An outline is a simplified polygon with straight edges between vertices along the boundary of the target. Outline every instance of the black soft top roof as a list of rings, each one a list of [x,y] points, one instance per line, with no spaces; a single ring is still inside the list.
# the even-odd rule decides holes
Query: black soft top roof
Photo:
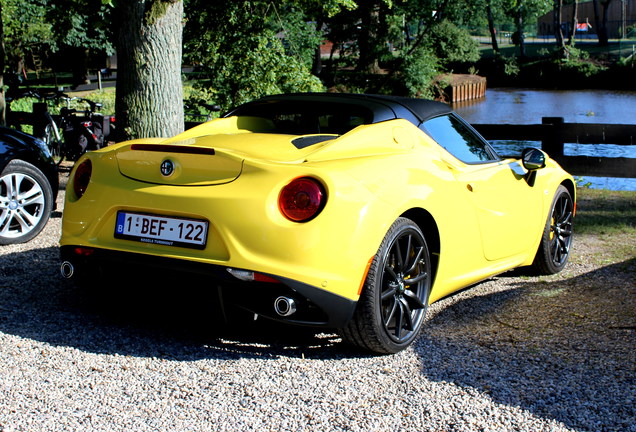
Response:
[[[309,105],[314,104],[327,104],[355,106],[370,111],[373,115],[369,122],[376,123],[392,119],[402,118],[411,122],[417,126],[421,123],[431,118],[451,113],[452,109],[446,104],[429,100],[386,95],[335,93],[293,93],[267,96],[242,105],[228,112],[224,117],[236,115],[254,115],[255,111],[263,110],[267,111],[275,105],[280,103],[287,104]]]

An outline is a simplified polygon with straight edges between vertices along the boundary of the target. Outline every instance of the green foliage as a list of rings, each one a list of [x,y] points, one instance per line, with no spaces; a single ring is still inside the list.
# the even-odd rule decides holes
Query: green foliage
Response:
[[[99,90],[91,92],[85,95],[84,98],[91,100],[98,103],[102,103],[102,109],[101,107],[100,112],[107,115],[111,115],[115,114],[115,93],[112,88],[111,89]],[[84,108],[78,107],[76,109],[86,109]]]
[[[439,59],[441,66],[446,67],[453,63],[474,62],[478,60],[480,56],[479,51],[479,44],[472,38],[467,30],[458,27],[449,21],[445,20],[434,25],[430,30],[427,35],[424,43],[435,55]]]
[[[53,39],[53,25],[45,18],[47,0],[2,0],[2,18],[4,30],[4,41],[7,59],[7,65],[13,72],[20,72],[23,66],[31,67],[35,56],[42,57],[57,47]]]
[[[567,60],[561,63],[561,70],[573,76],[582,76],[586,78],[589,78],[598,74],[606,69],[605,67],[594,62],[581,60]]]
[[[539,48],[541,49],[537,50],[537,55],[541,57],[548,57],[552,55],[552,51],[550,49],[543,47],[545,48]]]
[[[577,188],[588,189],[591,187],[592,183],[588,181],[587,181],[583,178],[585,177],[577,176],[574,178],[576,185]]]
[[[587,60],[591,57],[587,51],[581,50],[577,48],[572,47],[568,47],[567,50],[569,55],[569,59],[575,61],[575,60],[582,61]]]
[[[501,57],[503,67],[503,71],[505,75],[510,76],[517,76],[520,72],[520,68],[516,57]]]
[[[94,102],[103,104],[100,113],[107,114],[115,114],[115,93],[113,88],[105,90],[99,90],[86,93],[74,100],[70,101],[68,107],[79,111],[83,111],[89,108],[89,104],[79,99],[88,99]],[[11,101],[11,111],[33,112],[32,107],[34,103],[43,102],[35,97],[25,97]],[[46,102],[49,112],[53,114],[59,114],[62,108],[67,106],[66,102],[61,99],[47,99]]]
[[[323,89],[319,79],[311,74],[307,65],[311,47],[318,39],[294,9],[285,7],[286,1],[278,8],[266,1],[236,2],[219,4],[206,2],[202,0],[188,0],[188,18],[184,36],[186,61],[196,65],[201,71],[199,87],[208,89],[216,96],[214,102],[226,109],[248,100],[268,94],[299,91],[318,91]],[[292,44],[287,43],[287,50],[277,35],[289,34],[293,39]],[[282,20],[281,15],[291,18],[286,22]],[[208,32],[201,32],[201,28],[209,28]]]
[[[220,56],[210,65],[211,71],[209,85],[216,94],[216,102],[226,109],[239,104],[264,95],[291,92],[320,91],[324,89],[319,79],[311,74],[303,64],[294,58],[287,55],[280,40],[275,37],[259,37],[250,51],[226,52],[224,56]]]
[[[513,56],[507,56],[502,54],[498,54],[490,60],[492,70],[498,74],[510,77],[515,77],[520,74],[521,70],[517,57]]]
[[[399,74],[400,80],[405,87],[407,95],[412,97],[433,98],[433,85],[435,78],[438,74],[439,61],[435,54],[427,46],[422,46],[414,51],[413,53],[405,56],[400,63],[399,70]]]
[[[305,21],[305,16],[302,10],[294,8],[280,8],[276,10],[275,16],[269,23],[270,29],[275,33],[279,32],[283,38],[286,51],[298,61],[308,68],[312,68],[311,67],[316,49],[323,41],[323,37],[322,33],[317,31],[315,24]]]
[[[568,48],[568,58],[563,60],[556,60],[559,64],[559,69],[567,74],[574,79],[581,77],[589,78],[599,74],[607,69],[604,65],[592,60],[590,60],[589,55],[586,51],[581,50],[571,47],[573,48]]]
[[[203,105],[214,105],[217,98],[217,93],[213,89],[201,87],[195,82],[188,82],[183,85],[184,108],[185,122],[203,122],[218,117],[220,113],[218,112],[211,111]]]
[[[107,3],[90,0],[44,0],[47,4],[47,19],[54,24],[53,34],[59,48],[64,46],[104,51],[110,54],[114,52],[114,48],[111,42],[113,24],[111,20],[112,7]]]
[[[32,112],[32,104],[40,101],[36,98],[32,97],[24,97],[26,98],[17,99],[10,102],[10,107],[12,111],[28,112]]]

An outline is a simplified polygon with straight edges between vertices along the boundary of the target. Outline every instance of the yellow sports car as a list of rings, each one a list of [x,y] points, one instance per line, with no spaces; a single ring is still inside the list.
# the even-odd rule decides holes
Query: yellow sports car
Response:
[[[68,278],[100,278],[130,269],[143,274],[205,274],[222,304],[238,306],[254,314],[291,323],[339,329],[345,340],[378,353],[395,353],[412,344],[422,326],[428,304],[479,281],[523,265],[545,274],[560,272],[568,261],[575,208],[575,181],[540,149],[526,149],[520,158],[501,158],[477,132],[444,104],[425,100],[376,95],[312,94],[272,95],[240,106],[220,118],[204,123],[172,138],[132,140],[87,153],[76,163],[67,188],[61,243],[61,273]]]

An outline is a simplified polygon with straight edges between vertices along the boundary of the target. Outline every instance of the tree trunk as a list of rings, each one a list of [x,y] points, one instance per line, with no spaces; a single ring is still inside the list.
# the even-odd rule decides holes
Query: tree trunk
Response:
[[[378,54],[378,46],[384,42],[381,39],[382,32],[380,10],[381,6],[379,0],[370,0],[368,1],[358,1],[358,10],[361,15],[361,28],[358,37],[359,58],[356,70],[363,72],[372,73],[378,73],[380,69]]]
[[[5,126],[6,124],[6,104],[4,86],[5,53],[4,36],[3,18],[2,9],[2,3],[0,0],[0,125]]]
[[[607,1],[602,1],[601,4],[603,6],[602,25],[602,29],[604,44],[607,45],[609,44],[608,21],[608,16],[609,8],[611,1],[612,0],[605,0]]]
[[[520,53],[520,58],[525,58],[526,54],[525,47],[525,37],[523,27],[523,4],[520,0],[516,12],[516,23],[517,43],[519,47]]]
[[[493,52],[498,53],[499,51],[495,25],[494,24],[494,20],[492,10],[492,0],[487,0],[487,6],[486,4],[487,12],[487,16],[489,29],[491,37],[492,45]]]
[[[607,46],[609,43],[609,37],[607,29],[607,24],[608,18],[607,13],[611,0],[608,0],[604,2],[601,2],[603,9],[602,18],[599,9],[599,0],[593,0],[593,4],[595,19],[597,38],[598,36],[599,45],[603,46]]]
[[[565,51],[564,41],[564,37],[562,29],[562,20],[563,0],[555,0],[554,2],[553,15],[554,19],[553,19],[555,38],[557,48],[563,56]]]
[[[568,35],[568,44],[570,47],[574,46],[577,27],[578,21],[578,0],[574,0],[571,20],[570,23],[570,31]]]
[[[73,88],[86,84],[90,84],[88,65],[89,49],[82,47],[69,47],[73,60],[71,67],[73,76],[72,81]]]
[[[118,62],[116,112],[118,132],[124,134],[118,138],[169,137],[182,132],[184,127],[183,94],[181,76],[183,2],[179,0],[129,0],[117,2],[120,21],[117,44]]]
[[[312,65],[312,74],[316,76],[320,76],[322,69],[322,60],[321,47],[322,46],[318,45],[315,50]],[[322,34],[323,30],[323,26],[324,24],[322,19],[318,19],[316,22],[316,30]]]

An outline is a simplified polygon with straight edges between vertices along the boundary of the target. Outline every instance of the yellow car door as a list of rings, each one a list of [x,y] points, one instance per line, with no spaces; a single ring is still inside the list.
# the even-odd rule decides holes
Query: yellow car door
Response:
[[[522,253],[527,252],[536,239],[538,230],[533,228],[540,219],[542,214],[541,195],[539,189],[530,185],[526,180],[526,171],[517,160],[506,160],[506,161],[474,165],[466,165],[458,171],[457,179],[466,186],[466,196],[473,206],[479,222],[484,253],[485,258],[490,261],[498,260]]]
[[[541,218],[543,210],[540,190],[532,186],[526,179],[526,171],[518,160],[510,159],[502,160],[485,140],[466,123],[454,114],[450,114],[430,119],[419,127],[449,152],[448,161],[453,168],[457,181],[464,185],[465,197],[468,203],[474,207],[478,220],[485,259],[492,261],[502,259],[528,251],[529,247],[534,243],[537,231],[534,227]]]

